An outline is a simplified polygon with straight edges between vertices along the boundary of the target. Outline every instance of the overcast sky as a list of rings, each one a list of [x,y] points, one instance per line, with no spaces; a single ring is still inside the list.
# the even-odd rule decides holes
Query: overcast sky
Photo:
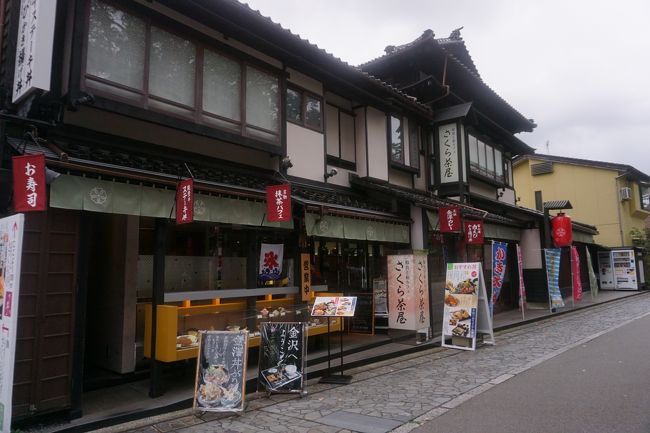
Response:
[[[484,81],[526,117],[534,119],[538,125],[533,133],[521,133],[518,137],[541,153],[629,164],[650,175],[650,3],[646,0],[547,0],[541,1],[493,0],[248,0],[251,7],[354,66],[381,55],[386,46],[410,42],[430,27],[438,37],[447,37],[453,29],[463,26],[461,34]]]

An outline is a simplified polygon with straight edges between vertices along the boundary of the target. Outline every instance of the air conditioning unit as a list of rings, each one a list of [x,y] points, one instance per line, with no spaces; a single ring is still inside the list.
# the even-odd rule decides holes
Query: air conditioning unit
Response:
[[[624,187],[620,189],[620,198],[622,201],[626,200],[630,200],[632,197],[632,192],[631,188],[627,187]]]

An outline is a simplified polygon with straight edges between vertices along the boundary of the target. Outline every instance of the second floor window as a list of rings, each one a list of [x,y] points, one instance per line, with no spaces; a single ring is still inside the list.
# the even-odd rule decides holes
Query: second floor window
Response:
[[[639,184],[639,188],[641,197],[640,196],[641,202],[641,208],[646,211],[650,211],[650,184]]]
[[[280,82],[277,76],[251,64],[218,52],[211,48],[152,24],[143,18],[99,0],[91,0],[90,7],[85,68],[85,85],[96,93],[144,108],[160,111],[195,122],[233,131],[246,136],[277,144],[280,140]]]
[[[468,142],[470,161],[470,169],[474,172],[494,180],[500,183],[508,183],[504,171],[504,166],[503,155],[501,151],[495,147],[480,140],[472,134],[468,134]]]
[[[390,123],[390,147],[391,161],[399,165],[417,169],[419,168],[419,154],[421,146],[421,127],[413,120],[392,115],[389,119]]]
[[[287,120],[318,131],[322,131],[322,106],[321,99],[307,92],[293,88],[287,88],[287,105],[286,109],[287,115]]]

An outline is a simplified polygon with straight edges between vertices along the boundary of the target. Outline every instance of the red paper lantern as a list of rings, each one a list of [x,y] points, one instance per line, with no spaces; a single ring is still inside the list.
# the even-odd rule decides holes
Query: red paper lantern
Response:
[[[570,246],[572,243],[572,227],[571,218],[567,215],[561,212],[551,220],[552,230],[552,236],[555,247],[561,247]]]

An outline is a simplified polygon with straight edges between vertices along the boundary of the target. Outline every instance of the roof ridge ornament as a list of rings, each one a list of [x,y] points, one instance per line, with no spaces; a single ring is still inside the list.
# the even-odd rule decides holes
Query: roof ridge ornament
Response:
[[[462,26],[458,28],[453,30],[450,34],[449,37],[449,39],[456,40],[462,40],[461,31],[464,27],[465,26]]]

